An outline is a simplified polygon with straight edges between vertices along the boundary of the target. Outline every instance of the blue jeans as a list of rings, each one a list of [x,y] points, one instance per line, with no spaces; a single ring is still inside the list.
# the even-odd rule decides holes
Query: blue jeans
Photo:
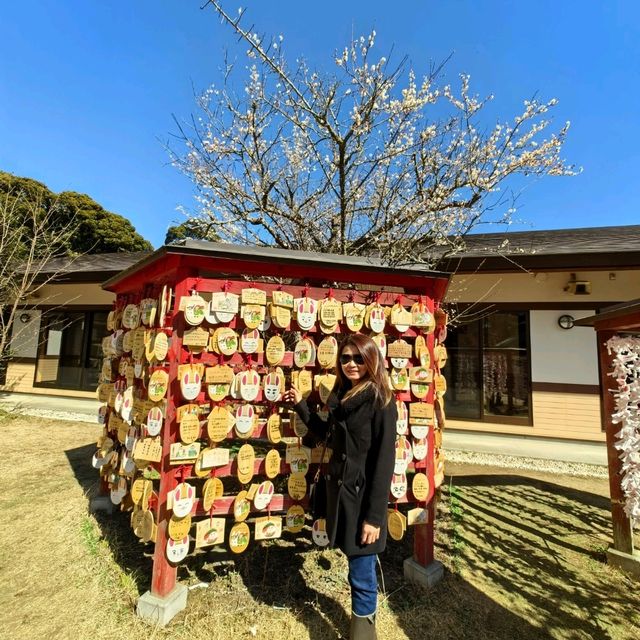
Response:
[[[370,555],[352,556],[348,558],[349,568],[349,573],[348,578],[351,589],[352,609],[353,613],[359,616],[368,616],[376,612],[377,606],[377,593],[376,554]]]

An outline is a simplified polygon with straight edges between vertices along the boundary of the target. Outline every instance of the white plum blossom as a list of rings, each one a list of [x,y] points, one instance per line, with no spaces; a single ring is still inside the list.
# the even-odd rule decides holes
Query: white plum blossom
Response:
[[[242,27],[243,10],[233,18],[214,0],[211,5],[247,48],[249,60],[244,87],[238,91],[228,78],[239,70],[230,64],[225,71],[223,86],[209,88],[198,98],[199,115],[187,123],[178,123],[180,136],[186,147],[186,153],[173,153],[173,162],[193,180],[198,190],[199,215],[216,223],[216,233],[225,241],[346,254],[374,254],[390,264],[421,262],[429,264],[464,245],[462,238],[479,223],[510,223],[513,202],[500,192],[512,176],[571,175],[575,170],[560,156],[569,124],[550,134],[549,112],[558,101],[527,100],[513,120],[489,125],[482,120],[483,108],[494,96],[482,98],[471,92],[470,76],[463,74],[456,86],[439,84],[439,71],[419,79],[403,60],[396,62],[374,54],[376,33],[358,37],[333,55],[332,71],[313,71],[301,57],[292,66],[283,51],[282,36],[270,39]]]

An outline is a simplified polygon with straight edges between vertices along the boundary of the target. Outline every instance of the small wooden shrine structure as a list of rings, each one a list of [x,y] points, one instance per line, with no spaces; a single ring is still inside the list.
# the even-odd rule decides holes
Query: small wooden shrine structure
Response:
[[[103,491],[132,516],[133,531],[146,542],[155,544],[151,589],[138,603],[138,613],[163,625],[186,605],[186,588],[177,582],[177,565],[193,547],[221,544],[238,553],[258,536],[258,522],[262,522],[261,539],[301,530],[307,500],[304,480],[290,484],[294,471],[289,448],[301,449],[299,428],[286,406],[274,400],[274,387],[267,393],[266,378],[273,373],[283,389],[307,371],[312,395],[330,371],[326,358],[343,334],[359,329],[373,335],[386,358],[401,415],[398,426],[396,460],[401,462],[390,499],[390,534],[401,537],[406,527],[406,506],[413,507],[414,554],[404,565],[408,578],[434,581],[443,570],[434,557],[435,495],[443,476],[442,435],[446,384],[439,368],[446,362],[446,315],[440,308],[450,276],[419,267],[389,268],[373,259],[186,240],[183,244],[165,246],[102,285],[117,295],[103,347],[105,352],[99,395],[105,427],[93,464],[101,473]],[[264,457],[250,457],[248,470],[244,468],[237,445],[270,452]],[[212,436],[220,431],[219,415],[225,412],[231,415],[228,435]],[[246,430],[233,427],[234,414],[246,424],[247,405],[255,419]],[[235,387],[241,374],[249,374],[259,388]],[[232,371],[229,395],[225,396],[224,381],[215,377],[222,371]],[[303,364],[302,340],[314,355]],[[253,531],[242,521],[248,517],[258,516]],[[317,452],[310,452],[309,469],[319,462]],[[273,496],[256,500],[261,490],[271,491]],[[279,342],[287,344],[283,354],[276,353]],[[406,479],[420,475],[420,487]],[[239,509],[239,492],[247,509]],[[200,530],[203,519],[212,527]],[[319,361],[323,342],[325,361]]]

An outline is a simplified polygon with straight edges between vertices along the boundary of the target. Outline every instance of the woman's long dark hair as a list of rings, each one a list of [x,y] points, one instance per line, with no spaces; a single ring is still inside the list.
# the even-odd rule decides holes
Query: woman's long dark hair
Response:
[[[386,406],[392,400],[392,393],[387,372],[385,368],[381,352],[375,342],[369,337],[359,333],[356,333],[348,336],[340,346],[338,354],[337,373],[338,387],[347,391],[343,397],[343,401],[356,395],[369,388],[373,390],[375,398],[375,404],[381,408]],[[352,387],[351,382],[344,374],[339,359],[346,347],[351,347],[363,357],[366,368],[366,374],[359,382]]]

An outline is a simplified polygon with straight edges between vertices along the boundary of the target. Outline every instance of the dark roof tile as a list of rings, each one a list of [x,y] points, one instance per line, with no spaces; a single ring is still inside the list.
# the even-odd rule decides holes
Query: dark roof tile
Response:
[[[496,251],[503,255],[533,254],[542,255],[553,255],[587,253],[607,253],[640,251],[640,225],[618,226],[513,232],[482,234],[471,234],[465,237],[466,248],[456,255],[463,257],[476,257],[494,255]]]
[[[73,258],[56,258],[49,261],[41,271],[44,274],[56,274],[63,275],[97,273],[117,273],[129,267],[151,254],[150,250],[140,252],[125,252],[83,255]]]

